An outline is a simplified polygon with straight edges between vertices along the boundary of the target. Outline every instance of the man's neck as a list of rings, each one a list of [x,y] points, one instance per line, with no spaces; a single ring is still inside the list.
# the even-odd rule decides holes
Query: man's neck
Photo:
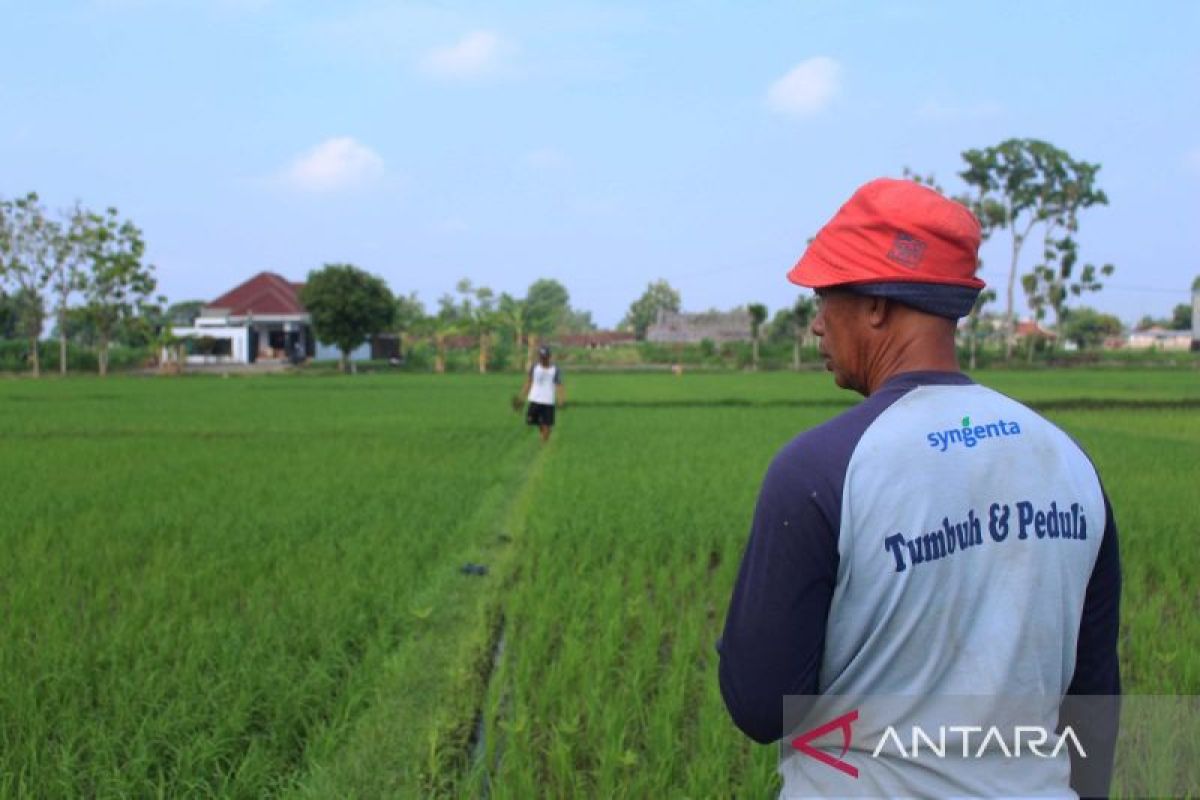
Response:
[[[866,395],[870,396],[892,378],[898,375],[911,372],[961,372],[953,340],[940,339],[932,341],[926,339],[916,338],[897,343],[895,347],[881,349],[877,360],[869,371]]]

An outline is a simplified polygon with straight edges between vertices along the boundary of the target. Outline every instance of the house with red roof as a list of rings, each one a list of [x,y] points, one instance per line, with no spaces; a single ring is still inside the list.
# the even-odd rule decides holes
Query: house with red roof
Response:
[[[261,272],[217,298],[204,307],[192,326],[173,328],[173,335],[190,339],[188,363],[245,363],[299,361],[313,357],[316,351],[316,343],[311,324],[311,316],[300,301],[300,294],[303,284],[292,282],[273,272]]]

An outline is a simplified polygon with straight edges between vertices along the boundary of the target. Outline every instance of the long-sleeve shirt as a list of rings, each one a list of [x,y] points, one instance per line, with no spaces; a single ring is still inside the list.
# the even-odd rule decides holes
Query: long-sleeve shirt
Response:
[[[1117,532],[1111,508],[1092,463],[1072,439],[1030,409],[957,373],[915,372],[896,376],[858,406],[795,438],[779,452],[766,473],[719,647],[719,684],[732,720],[752,739],[765,744],[784,737],[783,698],[790,695],[980,695],[994,698],[994,708],[981,707],[980,718],[1002,710],[1006,698],[1120,694],[1117,652],[1120,582]],[[937,775],[938,765],[891,763],[917,797],[947,793],[1016,795],[1024,791],[1069,791],[1070,751],[1060,757],[1023,763],[1018,776],[983,759],[969,771]],[[784,794],[813,792],[830,772],[825,764],[793,754],[783,760]],[[1095,725],[1076,733],[1089,738],[1091,764],[1111,766],[1112,738]],[[1053,732],[1057,719],[1042,719]]]

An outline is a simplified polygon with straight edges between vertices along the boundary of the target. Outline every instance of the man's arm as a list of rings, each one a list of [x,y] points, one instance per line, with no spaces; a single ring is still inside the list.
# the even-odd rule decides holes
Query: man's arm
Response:
[[[521,390],[520,391],[520,395],[523,399],[527,399],[532,385],[533,367],[531,367],[527,374]]]
[[[1119,720],[1121,686],[1118,649],[1121,572],[1117,531],[1111,504],[1105,495],[1106,522],[1098,555],[1086,591],[1077,644],[1074,674],[1060,713],[1060,725],[1071,725],[1088,757],[1082,759],[1070,748],[1072,763],[1071,787],[1082,797],[1104,797],[1108,795]]]
[[[749,737],[764,745],[784,736],[783,696],[817,693],[819,670],[824,648],[826,622],[836,581],[838,562],[836,518],[831,517],[830,493],[812,484],[800,470],[796,458],[785,450],[769,469],[760,493],[750,536],[731,601],[722,638],[716,646],[720,655],[719,678],[723,699],[735,724]]]

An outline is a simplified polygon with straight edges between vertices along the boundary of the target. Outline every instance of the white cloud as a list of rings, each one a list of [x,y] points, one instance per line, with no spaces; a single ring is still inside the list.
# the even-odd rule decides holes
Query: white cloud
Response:
[[[971,105],[956,106],[945,104],[937,100],[931,99],[922,105],[917,112],[919,117],[930,120],[937,121],[971,120],[995,117],[1001,114],[1003,109],[997,102],[983,102]]]
[[[282,177],[284,183],[298,189],[315,192],[333,191],[364,185],[382,176],[384,172],[384,160],[375,152],[351,137],[343,136],[328,139],[301,155],[283,172]]]
[[[440,78],[453,79],[473,79],[492,75],[502,70],[506,58],[513,49],[511,44],[494,32],[485,30],[469,32],[455,44],[429,51],[421,60],[421,67],[426,73]]]
[[[1200,175],[1200,147],[1196,147],[1184,154],[1184,162],[1186,167],[1194,174]]]
[[[524,157],[524,163],[530,167],[543,170],[555,170],[567,167],[570,163],[569,158],[560,151],[552,148],[543,148],[527,153]]]
[[[801,62],[771,85],[767,94],[767,103],[772,110],[792,116],[808,116],[824,110],[839,91],[841,67],[835,60],[824,56],[817,56]]]

